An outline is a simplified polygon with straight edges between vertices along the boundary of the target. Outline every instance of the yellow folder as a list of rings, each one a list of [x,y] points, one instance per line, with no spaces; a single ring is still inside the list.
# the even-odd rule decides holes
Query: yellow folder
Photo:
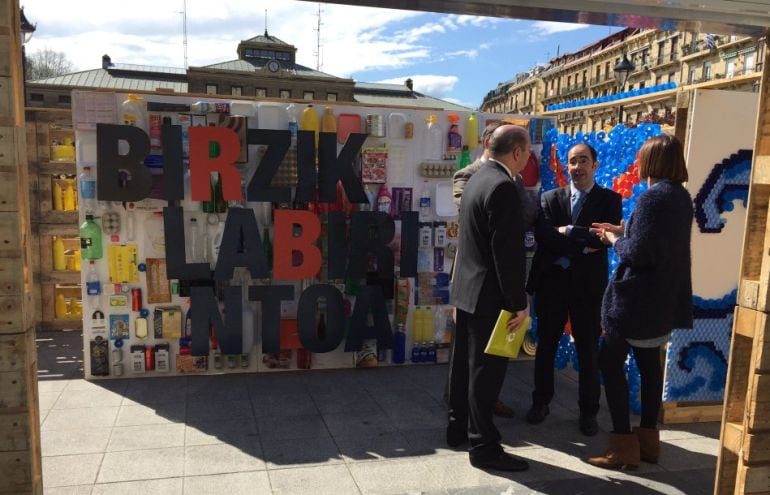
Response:
[[[505,310],[501,311],[487,345],[485,349],[485,353],[508,358],[517,358],[525,336],[531,325],[531,319],[528,315],[523,322],[516,328],[514,332],[509,332],[507,325],[513,314]]]

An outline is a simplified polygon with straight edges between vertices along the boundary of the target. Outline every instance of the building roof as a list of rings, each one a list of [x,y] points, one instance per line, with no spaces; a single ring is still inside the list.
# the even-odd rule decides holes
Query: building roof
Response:
[[[357,102],[366,104],[382,106],[404,106],[422,108],[437,108],[450,111],[471,111],[471,108],[410,90],[405,85],[378,83],[368,83],[356,82],[354,89],[354,98]]]
[[[186,80],[180,80],[177,73],[168,72],[143,70],[132,74],[131,71],[119,70],[113,73],[102,68],[98,68],[28,82],[32,84],[58,86],[92,88],[101,88],[123,90],[134,90],[153,91],[159,88],[170,89],[176,92],[185,93],[189,90]],[[148,74],[158,74],[158,77],[148,77]],[[166,69],[157,67],[154,69]],[[163,77],[164,74],[171,77]],[[150,66],[139,66],[146,68]]]
[[[33,85],[126,90],[153,91],[160,88],[170,89],[177,93],[188,93],[187,73],[184,69],[167,67],[126,64],[113,64],[107,69],[101,68],[77,72],[28,82]],[[473,109],[411,90],[404,85],[396,84],[356,82],[354,88],[354,100],[360,103],[381,106],[399,106],[419,108],[436,108],[452,111],[469,111]],[[203,68],[227,71],[253,72],[261,69],[261,66],[239,59],[206,66]],[[335,76],[320,72],[295,64],[294,69],[297,76],[312,76],[339,79]]]
[[[252,72],[263,69],[265,64],[269,61],[257,59],[253,62],[241,59],[226,61],[204,66],[201,68],[225,71]],[[299,64],[291,64],[284,61],[280,61],[282,67],[287,70],[293,71],[297,76],[306,77],[317,77],[339,79],[337,76],[314,70]]]
[[[268,43],[266,44],[276,44],[288,46],[293,46],[281,40],[274,36],[269,35],[266,29],[264,35],[258,35],[249,39],[242,41],[243,42]]]

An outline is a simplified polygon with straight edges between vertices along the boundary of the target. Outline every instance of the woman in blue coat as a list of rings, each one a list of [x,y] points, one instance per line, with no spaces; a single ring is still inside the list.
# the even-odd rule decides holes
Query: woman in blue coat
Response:
[[[645,142],[639,153],[639,176],[650,186],[638,199],[627,225],[594,224],[592,231],[607,244],[612,244],[619,258],[619,265],[604,294],[602,310],[602,325],[606,336],[598,359],[604,378],[605,392],[613,424],[605,454],[587,460],[593,465],[613,469],[638,467],[639,461],[657,463],[659,449],[659,433],[656,427],[662,397],[663,373],[661,350],[675,328],[692,328],[692,298],[690,242],[693,213],[692,199],[682,184],[688,177],[681,142],[673,136],[659,135]],[[640,427],[632,430],[630,425],[628,387],[623,367],[630,349],[640,370],[642,409]]]

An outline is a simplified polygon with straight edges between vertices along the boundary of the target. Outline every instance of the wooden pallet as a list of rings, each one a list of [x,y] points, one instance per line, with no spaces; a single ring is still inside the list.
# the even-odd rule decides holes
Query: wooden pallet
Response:
[[[664,402],[661,407],[659,420],[663,424],[683,424],[692,423],[715,422],[721,421],[723,410],[723,402],[715,401],[708,402]]]
[[[770,50],[766,50],[759,102],[759,113],[749,198],[746,230],[744,239],[737,307],[735,313],[730,351],[715,488],[715,495],[758,494],[770,495],[770,90]]]

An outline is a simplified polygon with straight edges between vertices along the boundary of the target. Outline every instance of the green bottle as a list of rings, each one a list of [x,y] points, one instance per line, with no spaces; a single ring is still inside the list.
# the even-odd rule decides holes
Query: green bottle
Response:
[[[458,170],[462,169],[471,164],[470,152],[467,145],[463,145],[457,168]]]
[[[93,215],[86,215],[86,220],[80,227],[81,253],[82,260],[96,260],[102,258],[103,254],[102,241],[102,232],[99,226],[94,220]]]
[[[263,251],[268,267],[269,272],[272,268],[273,264],[273,245],[270,239],[269,230],[266,226],[263,231],[262,241],[263,245]]]

